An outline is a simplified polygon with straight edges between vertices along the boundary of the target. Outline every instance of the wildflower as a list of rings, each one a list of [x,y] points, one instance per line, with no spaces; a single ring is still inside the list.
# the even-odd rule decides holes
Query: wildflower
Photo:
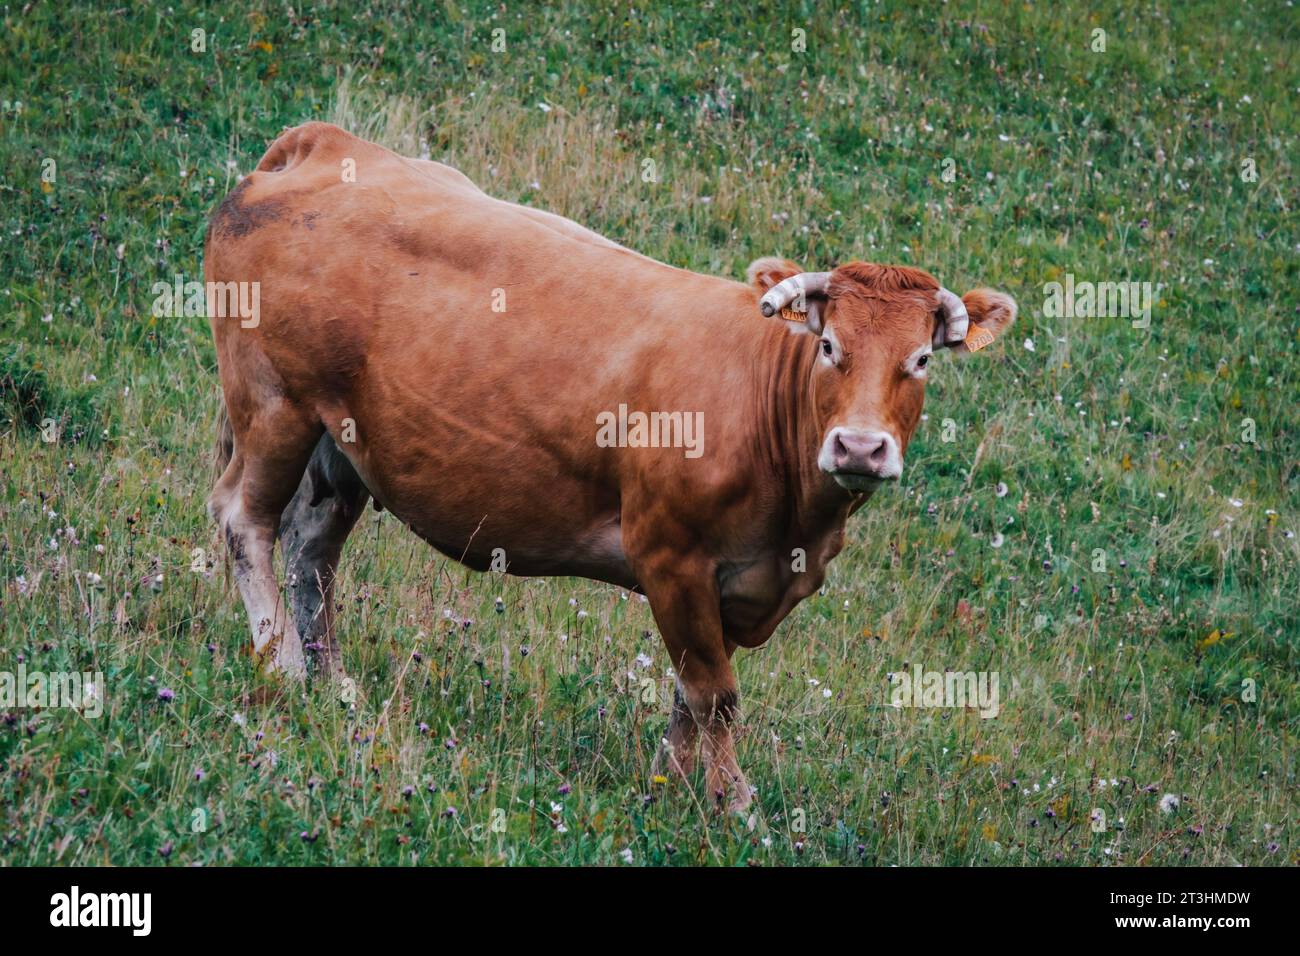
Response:
[[[620,856],[625,863],[630,864],[633,862],[633,854],[631,848],[625,848],[620,851]]]
[[[175,699],[175,695],[174,691],[167,687],[163,687],[158,690],[157,696],[159,700],[166,702],[170,702]]]
[[[1161,798],[1159,802],[1159,808],[1162,813],[1169,814],[1178,809],[1180,805],[1180,799],[1178,795],[1170,793],[1166,793]]]

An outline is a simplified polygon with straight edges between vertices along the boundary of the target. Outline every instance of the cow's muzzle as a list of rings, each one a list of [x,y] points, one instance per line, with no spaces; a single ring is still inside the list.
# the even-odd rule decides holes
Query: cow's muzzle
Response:
[[[838,484],[850,491],[862,491],[871,489],[881,482],[898,479],[902,471],[902,459],[899,444],[889,432],[842,427],[835,427],[830,430],[825,439],[818,460],[819,467],[835,479]]]

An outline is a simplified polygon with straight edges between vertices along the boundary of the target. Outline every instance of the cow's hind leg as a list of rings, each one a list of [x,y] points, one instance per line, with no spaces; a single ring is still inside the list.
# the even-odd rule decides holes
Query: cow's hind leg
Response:
[[[320,438],[296,492],[282,516],[279,531],[294,622],[310,659],[314,659],[318,671],[340,680],[345,676],[334,626],[333,590],[343,545],[364,509],[369,493],[349,461],[339,450],[328,433]]]
[[[230,435],[230,458],[209,499],[208,510],[220,527],[232,555],[236,580],[249,617],[254,654],[268,673],[282,673],[301,680],[305,675],[305,661],[300,637],[286,609],[271,558],[281,515],[294,495],[323,427],[319,420],[282,398],[267,399],[242,422],[234,418],[231,429],[223,425],[223,435]]]

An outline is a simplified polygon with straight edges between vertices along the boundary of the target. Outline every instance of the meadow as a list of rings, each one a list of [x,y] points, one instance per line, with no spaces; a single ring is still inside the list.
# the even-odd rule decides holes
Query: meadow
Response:
[[[352,3],[70,3],[6,5],[0,22],[0,671],[98,672],[102,714],[0,705],[0,864],[973,865],[1295,865],[1300,642],[1300,289],[1297,282],[1297,12],[1289,2],[1052,2],[645,4]],[[552,210],[675,266],[739,278],[754,257],[782,254],[816,270],[854,259],[921,266],[958,291],[989,284],[1019,301],[1019,323],[989,351],[962,363],[938,356],[903,478],[856,515],[822,592],[800,605],[764,649],[736,655],[742,707],[739,760],[759,794],[749,819],[715,812],[701,785],[653,778],[650,767],[671,697],[668,663],[646,603],[605,584],[473,574],[419,542],[387,514],[369,510],[348,544],[337,596],[344,662],[359,684],[355,698],[268,685],[249,656],[246,618],[205,508],[220,391],[206,318],[153,316],[154,283],[199,278],[206,217],[284,126],[325,118],[403,152],[449,162],[496,196]],[[999,674],[1001,710],[892,707],[890,674],[918,667]],[[1152,283],[1151,321],[1049,315],[1043,287],[1068,280]]]

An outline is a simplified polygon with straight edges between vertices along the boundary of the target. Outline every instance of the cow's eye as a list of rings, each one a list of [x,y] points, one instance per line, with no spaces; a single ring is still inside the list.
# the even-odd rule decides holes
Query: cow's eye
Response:
[[[925,369],[928,363],[929,355],[923,354],[917,358],[916,363],[917,369]]]
[[[821,347],[823,355],[830,358],[833,354],[833,346],[829,339],[823,338],[821,341]]]

